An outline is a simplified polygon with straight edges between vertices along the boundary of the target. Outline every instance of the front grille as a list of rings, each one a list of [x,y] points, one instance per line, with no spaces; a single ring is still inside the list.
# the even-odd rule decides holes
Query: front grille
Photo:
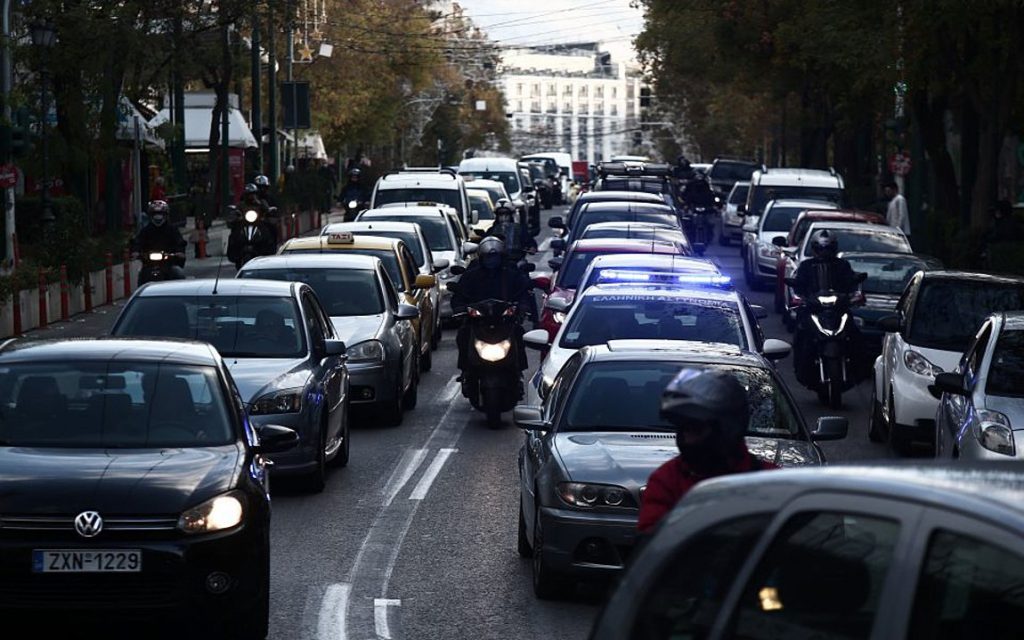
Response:
[[[74,515],[52,516],[6,515],[0,517],[0,539],[22,539],[29,537],[35,540],[81,540],[74,528]],[[103,518],[103,530],[94,540],[112,539],[164,539],[175,536],[178,518],[165,516],[112,516]]]
[[[182,589],[178,580],[172,577],[141,573],[136,575],[129,574],[107,575],[25,575],[0,578],[0,608],[22,609],[27,608],[70,609],[120,608],[159,608],[179,606],[182,602]]]
[[[630,437],[636,439],[674,439],[676,435],[672,434],[631,434]]]

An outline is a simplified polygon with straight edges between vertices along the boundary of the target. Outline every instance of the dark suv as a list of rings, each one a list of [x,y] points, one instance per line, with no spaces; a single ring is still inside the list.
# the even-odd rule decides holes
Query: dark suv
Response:
[[[708,172],[708,176],[712,186],[715,190],[727,195],[737,181],[749,181],[754,172],[762,167],[759,163],[747,160],[716,158]]]

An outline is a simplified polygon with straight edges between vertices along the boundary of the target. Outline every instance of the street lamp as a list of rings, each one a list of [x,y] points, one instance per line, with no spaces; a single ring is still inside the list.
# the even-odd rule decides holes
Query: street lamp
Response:
[[[34,22],[29,27],[31,40],[34,46],[41,51],[40,85],[41,100],[40,135],[42,145],[41,220],[45,226],[50,226],[55,220],[50,203],[49,182],[49,169],[48,138],[46,129],[49,110],[48,97],[48,51],[55,44],[56,36],[56,29],[51,21],[47,20],[43,22]]]

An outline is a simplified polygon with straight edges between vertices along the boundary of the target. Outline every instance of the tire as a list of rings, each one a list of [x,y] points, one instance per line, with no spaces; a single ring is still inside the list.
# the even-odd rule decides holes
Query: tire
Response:
[[[518,516],[517,551],[520,557],[525,558],[531,558],[533,553],[532,547],[529,542],[527,536],[525,519],[523,513],[522,497],[520,496]]]
[[[315,462],[315,470],[302,477],[302,484],[305,490],[309,493],[321,493],[324,489],[326,485],[326,452],[325,431],[321,426],[319,437],[319,444],[318,451]]]
[[[896,423],[895,416],[894,402],[892,394],[890,389],[890,398],[888,412],[888,422],[889,430],[888,434],[890,447],[894,453],[899,457],[909,457],[911,453],[911,448],[912,442],[908,435],[901,430]]]
[[[502,412],[498,407],[498,398],[492,398],[486,390],[481,393],[481,400],[482,408],[485,414],[487,426],[492,429],[496,429],[502,426],[501,416]]]
[[[432,357],[433,351],[429,346],[425,353],[420,355],[419,370],[425,372],[429,372],[432,367]]]
[[[393,400],[385,407],[381,411],[381,421],[388,426],[399,426],[402,422],[404,409],[402,383],[402,378],[400,375],[397,382]]]
[[[414,410],[418,402],[419,371],[420,371],[419,357],[417,355],[417,361],[413,367],[413,378],[409,387],[402,396],[402,405],[405,410]]]
[[[329,464],[333,467],[340,468],[347,466],[350,456],[350,433],[349,406],[347,401],[343,410],[343,438],[341,447]]]
[[[871,413],[869,414],[868,429],[868,437],[869,441],[877,443],[885,442],[885,435],[882,426],[882,408],[880,403],[877,399],[874,382],[872,380]]]
[[[551,600],[563,597],[573,584],[568,579],[551,569],[545,561],[543,547],[543,534],[540,515],[538,509],[535,515],[532,560],[533,589],[536,597],[543,600]]]

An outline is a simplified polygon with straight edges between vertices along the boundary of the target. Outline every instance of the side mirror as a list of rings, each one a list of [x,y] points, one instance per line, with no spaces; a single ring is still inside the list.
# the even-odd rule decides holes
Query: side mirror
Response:
[[[341,356],[346,354],[346,346],[344,342],[339,340],[325,340],[325,356]]]
[[[399,303],[395,316],[397,320],[412,320],[418,318],[420,314],[418,308],[414,306],[402,303]]]
[[[258,453],[263,454],[278,453],[290,450],[299,443],[299,436],[293,429],[278,425],[266,424],[256,426],[256,431],[259,441],[259,445],[254,449]]]
[[[747,214],[747,208],[745,204],[738,204],[736,212],[739,217],[745,217]]]
[[[557,258],[552,258],[548,260],[548,265],[552,270],[557,271],[562,266],[563,262],[563,257],[555,257]]]
[[[772,238],[771,243],[775,246],[782,248],[787,246],[786,238],[783,236],[776,236]]]
[[[519,269],[525,273],[531,273],[536,270],[536,265],[532,263],[528,262],[522,262],[518,264]]]
[[[479,211],[476,209],[472,209],[470,214],[470,218],[469,223],[472,224],[476,224],[479,220]]]
[[[472,242],[464,241],[461,247],[464,255],[471,255],[476,253],[478,249],[478,244]]]
[[[435,259],[432,264],[432,270],[436,273],[444,269],[449,267],[450,263],[449,259]]]
[[[866,272],[861,272],[856,274],[856,280],[858,283],[862,283],[867,280],[868,275]]]
[[[959,395],[964,396],[969,395],[969,391],[964,384],[962,374],[953,372],[945,372],[937,375],[933,384],[928,385],[929,392],[936,398],[940,399],[943,393],[948,393],[954,395]]]
[[[763,345],[761,353],[767,359],[772,361],[776,360],[780,360],[788,356],[791,351],[791,345],[784,341],[776,339],[766,339]]]
[[[564,251],[566,247],[566,241],[561,238],[553,238],[550,242],[550,249],[558,251]]]
[[[847,418],[835,416],[825,416],[819,418],[815,428],[811,433],[811,439],[815,441],[821,441],[838,440],[846,438],[849,426]]]
[[[536,329],[525,333],[523,339],[527,347],[540,350],[547,349],[550,345],[550,337],[548,331],[544,329]]]
[[[549,276],[533,276],[532,281],[534,288],[546,291],[550,288],[551,280]]]
[[[542,408],[538,406],[526,405],[516,405],[513,410],[513,419],[516,425],[521,428],[527,430],[532,430],[547,431],[551,429],[551,425],[543,419],[543,415]]]
[[[876,323],[877,327],[882,331],[888,333],[897,333],[901,331],[902,327],[898,315],[889,315],[879,319]]]
[[[549,219],[548,224],[549,228],[561,229],[565,229],[565,224],[561,216],[554,216]]]
[[[756,319],[764,319],[768,317],[768,313],[766,309],[761,305],[751,304],[750,307],[753,312]]]
[[[558,297],[559,298],[548,299],[544,305],[556,312],[566,312],[572,305],[572,303],[564,298]]]
[[[436,286],[437,282],[436,275],[421,274],[416,277],[412,287],[419,289],[428,289]]]
[[[463,265],[455,264],[450,266],[449,272],[453,275],[463,275],[466,271],[466,269]]]
[[[707,248],[705,243],[692,243],[692,248],[695,253],[699,256],[703,256]]]

